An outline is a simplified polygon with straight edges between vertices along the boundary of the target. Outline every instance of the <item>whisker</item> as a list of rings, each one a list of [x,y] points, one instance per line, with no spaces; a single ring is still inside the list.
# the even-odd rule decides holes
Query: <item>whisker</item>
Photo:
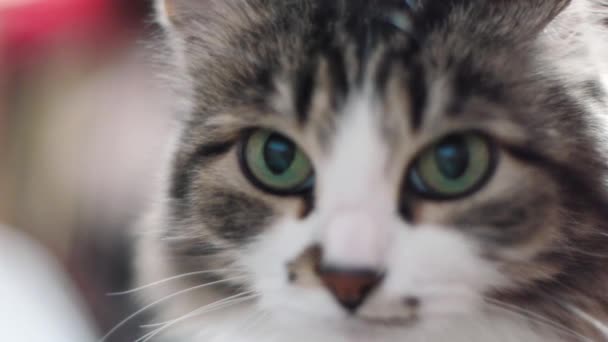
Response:
[[[588,256],[600,259],[606,259],[608,258],[608,254],[603,254],[586,251],[569,244],[564,244],[564,248],[569,252],[573,252],[581,255]]]
[[[603,335],[608,338],[608,326],[592,316],[578,308],[572,305],[566,304],[566,307],[571,311],[580,317],[584,320],[591,324]]]
[[[228,269],[221,269],[217,270],[212,270],[200,271],[185,273],[178,275],[170,277],[154,282],[132,289],[119,292],[113,292],[105,294],[108,296],[121,296],[131,294],[159,285],[175,280],[193,276],[198,275],[217,273],[224,272],[233,271]]]
[[[268,313],[265,312],[259,309],[255,309],[251,314],[244,322],[243,327],[242,325],[241,330],[249,330],[255,328],[257,324],[264,320],[268,317]]]
[[[249,327],[253,328],[255,323],[257,323],[263,315],[263,311],[259,309],[254,309],[246,315],[246,317],[239,319],[238,323],[234,325],[234,328],[228,331],[224,330],[218,335],[215,337],[219,340],[229,340],[233,333],[237,332],[241,332]],[[203,329],[199,331],[199,334],[204,334],[205,330]],[[251,296],[254,298],[257,296]],[[249,300],[245,298],[244,300]],[[204,313],[208,313],[207,311]]]
[[[147,342],[159,334],[177,324],[187,319],[229,307],[252,299],[258,297],[258,295],[249,295],[255,291],[249,291],[247,292],[241,293],[204,306],[193,311],[185,315],[165,323],[164,325],[146,334],[134,342]]]
[[[232,332],[226,332],[229,338],[231,333],[235,332],[239,332],[243,333],[248,331],[251,332],[256,326],[258,324],[267,317],[268,313],[258,308],[259,309],[251,310],[247,317],[241,320],[240,321],[237,326],[235,326]]]
[[[240,277],[235,277],[212,282],[204,284],[191,287],[174,293],[170,295],[166,296],[147,305],[133,313],[113,327],[110,331],[103,336],[98,342],[104,342],[115,332],[123,326],[128,322],[142,313],[147,310],[154,306],[183,294],[199,289],[215,285],[232,281],[232,280],[244,278],[246,276],[238,276]]]
[[[592,340],[585,336],[553,320],[543,316],[537,313],[518,306],[507,303],[494,299],[485,297],[484,299],[487,304],[497,309],[500,309],[528,320],[534,323],[541,324],[561,332],[572,336],[584,341],[592,342]]]
[[[224,298],[206,305],[194,310],[199,310],[202,308],[208,308],[215,307],[218,305],[220,305],[230,301],[236,298],[240,298],[237,296],[242,296],[251,294],[254,291],[247,291],[235,295]],[[168,324],[176,320],[177,319],[172,319],[167,321],[155,323],[146,324],[139,326],[142,328],[157,328],[164,325]]]

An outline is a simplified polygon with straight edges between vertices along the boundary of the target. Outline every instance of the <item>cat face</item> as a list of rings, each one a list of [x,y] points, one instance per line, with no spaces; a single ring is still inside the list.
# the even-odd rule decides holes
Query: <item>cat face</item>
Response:
[[[594,115],[606,100],[596,71],[584,67],[576,76],[562,69],[547,51],[565,47],[547,37],[571,1],[421,1],[203,1],[161,1],[163,20],[177,61],[174,71],[186,102],[183,128],[173,162],[162,226],[156,234],[172,274],[209,270],[204,279],[223,284],[213,291],[253,291],[257,296],[255,307],[290,325],[342,331],[358,326],[404,329],[455,316],[478,314],[497,303],[529,307],[568,325],[575,324],[564,302],[580,306],[598,293],[597,280],[601,260],[592,256],[606,253],[606,239],[603,148],[596,136],[601,123]]]

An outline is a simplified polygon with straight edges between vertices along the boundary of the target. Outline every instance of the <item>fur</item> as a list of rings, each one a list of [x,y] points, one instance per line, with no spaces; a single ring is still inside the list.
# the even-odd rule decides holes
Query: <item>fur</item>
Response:
[[[172,79],[181,126],[156,203],[139,225],[136,268],[139,286],[170,278],[142,289],[142,303],[154,302],[155,317],[167,323],[148,337],[171,341],[443,341],[608,341],[608,272],[604,266],[608,251],[608,140],[608,50],[608,2],[601,0],[324,1],[320,0],[159,0],[157,6],[172,64],[166,72]],[[448,133],[481,132],[496,142],[496,171],[483,187],[468,196],[450,201],[425,200],[413,194],[403,177],[420,151]],[[308,154],[315,168],[315,190],[304,196],[279,196],[260,190],[243,175],[237,154],[246,131],[258,127],[270,128],[290,138]],[[342,267],[382,270],[384,279],[354,315],[339,307],[314,271],[314,249],[322,250],[323,262]]]

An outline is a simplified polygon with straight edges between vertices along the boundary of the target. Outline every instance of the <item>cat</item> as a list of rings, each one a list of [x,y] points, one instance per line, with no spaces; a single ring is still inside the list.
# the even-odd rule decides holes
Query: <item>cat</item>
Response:
[[[135,268],[141,310],[155,313],[152,328],[140,341],[218,342],[296,341],[608,341],[608,30],[608,0],[158,0],[156,6],[163,33],[159,47],[171,84],[179,126],[154,203],[138,226]]]

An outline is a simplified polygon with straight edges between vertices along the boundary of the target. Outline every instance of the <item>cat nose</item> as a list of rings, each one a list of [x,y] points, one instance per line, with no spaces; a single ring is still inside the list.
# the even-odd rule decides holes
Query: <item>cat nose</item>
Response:
[[[319,267],[319,277],[341,306],[351,313],[353,313],[359,308],[374,289],[381,283],[383,276],[374,270],[362,269],[351,270],[332,267]]]

